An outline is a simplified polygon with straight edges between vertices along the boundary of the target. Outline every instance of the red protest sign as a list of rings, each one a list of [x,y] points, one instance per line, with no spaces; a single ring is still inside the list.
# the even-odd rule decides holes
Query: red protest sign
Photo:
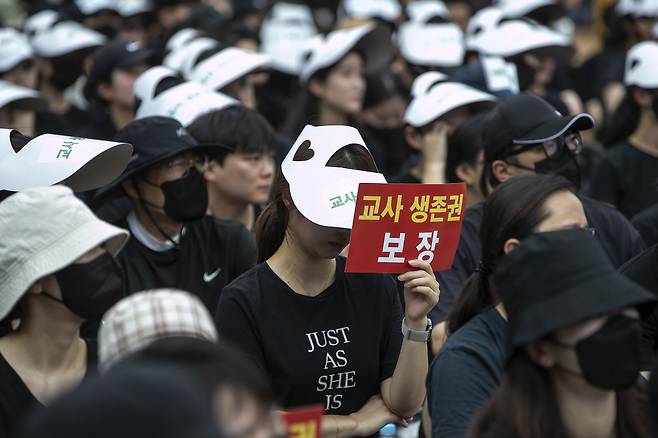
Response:
[[[450,269],[459,240],[465,201],[466,186],[463,182],[458,184],[360,184],[357,199],[347,263],[345,272],[374,273],[401,273],[412,269],[406,261],[415,259],[429,261],[434,271],[440,271]]]
[[[299,408],[282,412],[282,417],[287,427],[288,433],[288,437],[293,438],[321,438],[321,424],[323,412],[324,412],[322,407],[308,407],[306,408]]]

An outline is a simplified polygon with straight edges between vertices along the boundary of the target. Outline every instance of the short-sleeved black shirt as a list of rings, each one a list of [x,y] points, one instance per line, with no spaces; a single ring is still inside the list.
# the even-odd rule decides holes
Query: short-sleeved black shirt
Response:
[[[616,206],[626,217],[631,218],[646,209],[658,203],[658,157],[651,155],[636,148],[630,142],[626,141],[617,145],[604,154],[593,172],[589,195],[593,198]]]
[[[345,415],[358,411],[372,396],[379,394],[381,382],[392,376],[396,366],[402,341],[401,328],[402,310],[395,283],[391,276],[363,274],[345,274],[345,258],[338,258],[334,283],[319,295],[311,297],[296,293],[274,273],[267,263],[259,264],[226,287],[222,294],[216,316],[216,321],[220,335],[236,344],[253,357],[269,376],[279,403],[285,408],[313,405],[322,405],[328,414]]]
[[[156,251],[144,245],[133,234],[117,258],[123,268],[125,274],[126,290],[128,294],[148,289],[167,287],[179,288],[197,295],[204,303],[212,314],[215,311],[220,294],[224,286],[255,265],[256,259],[255,237],[244,226],[237,222],[218,219],[207,215],[203,219],[185,224],[178,247],[162,251]],[[126,219],[116,224],[123,228],[129,228]]]
[[[18,374],[6,360],[2,354],[0,354],[0,392],[0,438],[7,438],[12,436],[13,431],[20,422],[24,415],[32,410],[44,407],[34,396]],[[96,373],[97,361],[97,342],[87,340],[87,369],[84,378],[85,381]]]

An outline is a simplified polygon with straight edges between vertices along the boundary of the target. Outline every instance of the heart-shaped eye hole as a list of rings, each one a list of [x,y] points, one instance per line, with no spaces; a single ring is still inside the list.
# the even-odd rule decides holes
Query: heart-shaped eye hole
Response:
[[[641,62],[640,59],[636,59],[632,60],[630,67],[631,70],[638,66],[640,63]]]
[[[314,156],[314,152],[311,148],[311,144],[310,140],[304,140],[297,150],[293,158],[293,161],[308,161]]]

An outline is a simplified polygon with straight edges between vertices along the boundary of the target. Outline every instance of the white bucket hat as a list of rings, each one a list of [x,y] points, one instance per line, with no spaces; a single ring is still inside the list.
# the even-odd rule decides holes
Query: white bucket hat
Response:
[[[53,58],[61,56],[83,49],[103,46],[106,40],[103,34],[87,28],[75,22],[69,21],[58,23],[46,30],[35,35],[32,40],[32,46],[37,56],[43,58]]]
[[[23,34],[12,28],[0,28],[0,72],[7,72],[23,61],[33,58],[33,51],[27,37]]]
[[[634,45],[628,52],[626,57],[625,66],[624,83],[628,86],[635,86],[647,89],[653,89],[658,88],[658,43],[654,41],[647,41]]]
[[[28,88],[16,85],[7,81],[0,80],[0,109],[10,104],[15,108],[23,110],[36,111],[46,110],[47,106],[47,101],[42,97],[40,93]]]
[[[481,52],[483,51],[482,40],[487,41],[485,35],[496,28],[498,24],[503,17],[503,12],[500,8],[494,7],[487,7],[482,9],[472,16],[468,23],[465,36],[465,42],[466,50]]]
[[[486,102],[495,102],[497,99],[493,96],[461,83],[453,82],[440,82],[429,89],[426,93],[415,96],[408,106],[404,116],[404,121],[408,124],[414,127],[422,127],[446,114],[450,111],[470,104]]]
[[[11,129],[0,129],[0,190],[20,191],[36,187],[64,184],[76,191],[87,191],[107,185],[120,175],[127,165],[132,155],[132,148],[130,144],[51,134],[44,134],[29,140],[17,153],[14,145],[22,137],[19,132]]]
[[[400,26],[398,34],[398,42],[402,56],[409,63],[421,66],[456,67],[463,64],[465,51],[463,33],[457,24],[451,23],[434,23],[406,22]]]
[[[341,4],[340,10],[343,16],[359,19],[369,19],[378,18],[388,22],[394,22],[399,18],[402,12],[401,6],[398,0],[343,0]]]
[[[409,3],[406,8],[410,21],[418,23],[426,23],[430,20],[437,17],[446,20],[450,20],[450,13],[444,2],[439,0],[417,0]]]
[[[290,187],[290,192],[295,206],[304,217],[314,223],[323,226],[351,229],[355,208],[355,200],[360,183],[387,183],[384,177],[381,173],[335,167],[328,167],[327,162],[337,151],[346,146],[355,144],[361,146],[369,153],[364,141],[357,129],[349,126],[334,125],[318,127],[307,125],[302,131],[282,163],[282,172]],[[342,199],[348,198],[353,202],[341,202],[342,206],[337,206],[335,200],[338,196]]]
[[[218,338],[212,317],[199,298],[186,292],[172,289],[157,289],[137,293],[121,300],[106,312],[103,318],[98,337],[99,368],[103,373],[118,361],[160,339],[172,337],[190,337],[216,342]]]
[[[298,75],[304,63],[304,57],[309,48],[309,43],[318,33],[311,10],[307,5],[282,2],[274,3],[270,12],[265,18],[261,27],[260,36],[262,43],[262,51],[272,56],[272,67],[280,72],[291,75]]]
[[[502,21],[492,30],[483,34],[480,40],[481,52],[488,55],[500,56],[505,58],[510,57],[534,50],[543,49],[556,49],[567,54],[573,53],[573,49],[569,38],[547,27],[530,20],[524,19]]]
[[[210,112],[217,111],[232,105],[239,105],[238,101],[224,94],[211,91],[199,83],[193,82],[186,82],[175,86],[161,93],[154,98],[142,102],[136,113],[136,119],[140,119],[152,116],[163,116],[175,119],[185,127],[187,127],[194,122],[197,118]]]
[[[365,58],[365,68],[366,74],[374,72],[385,66],[392,56],[391,41],[391,32],[386,26],[380,25],[369,24],[335,31],[316,42],[312,49],[309,58],[300,73],[300,81],[304,84],[319,70],[329,67],[337,63],[352,50],[358,50]]]
[[[0,233],[3,237],[0,241],[0,282],[2,289],[0,296],[0,320],[7,315],[35,281],[58,271],[70,265],[87,252],[102,244],[112,255],[116,255],[126,242],[129,235],[127,231],[116,227],[97,218],[82,201],[77,198],[69,188],[62,186],[53,186],[30,189],[13,195],[0,203]]]
[[[182,45],[178,48],[172,51],[164,58],[163,63],[164,66],[171,68],[180,72],[185,76],[189,75],[197,60],[201,53],[210,49],[214,49],[219,47],[219,42],[215,39],[204,37],[198,37]]]
[[[207,88],[211,90],[220,90],[235,81],[257,70],[268,66],[271,60],[270,55],[251,52],[232,47],[229,47],[211,56],[198,64],[190,73],[188,79],[202,84]]]

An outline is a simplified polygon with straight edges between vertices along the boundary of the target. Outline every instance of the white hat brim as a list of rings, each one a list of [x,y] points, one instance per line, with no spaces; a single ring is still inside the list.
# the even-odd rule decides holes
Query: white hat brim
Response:
[[[189,79],[202,84],[207,88],[211,90],[220,90],[226,86],[254,71],[269,65],[271,58],[269,55],[249,52],[235,48],[228,48],[219,52],[198,64],[196,68],[192,71]]]

